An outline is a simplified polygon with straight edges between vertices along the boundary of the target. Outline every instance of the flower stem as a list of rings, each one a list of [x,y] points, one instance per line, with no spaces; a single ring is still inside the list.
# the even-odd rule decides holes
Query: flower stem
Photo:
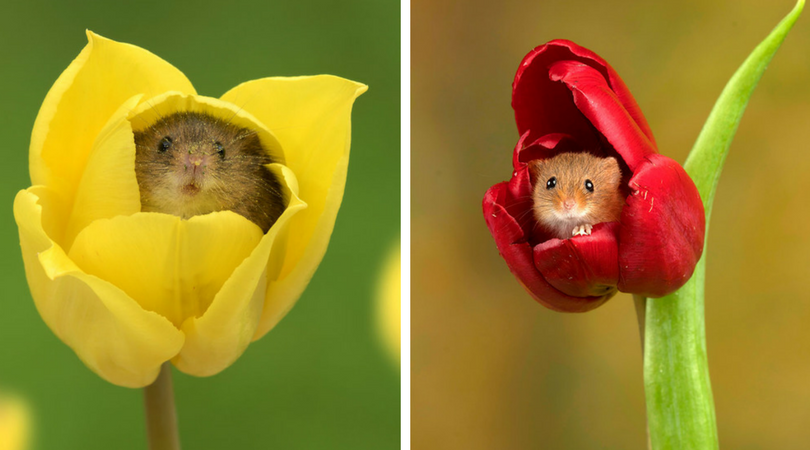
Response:
[[[644,360],[645,338],[645,329],[646,315],[647,299],[646,297],[634,294],[633,297],[638,324],[640,337],[642,358],[642,364]],[[648,418],[645,422],[647,441],[647,448],[652,450],[649,425],[649,421]]]
[[[666,297],[648,300],[646,311],[644,374],[645,393],[648,415],[648,423],[653,449],[718,449],[717,431],[706,349],[703,296],[705,255],[696,268],[694,276],[677,292]]]
[[[637,318],[640,336],[641,348],[643,357],[644,353],[645,341],[645,326],[646,312],[647,298],[643,296],[633,294],[633,297]]]
[[[167,362],[162,365],[159,375],[154,383],[144,388],[144,403],[148,444],[149,450],[180,450],[180,445],[171,374],[171,364]]]

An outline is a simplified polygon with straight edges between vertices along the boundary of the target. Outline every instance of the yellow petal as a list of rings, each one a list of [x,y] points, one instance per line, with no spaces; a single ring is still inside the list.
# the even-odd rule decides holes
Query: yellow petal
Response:
[[[231,365],[245,350],[251,341],[257,327],[264,303],[268,268],[268,261],[273,259],[271,255],[283,254],[283,245],[279,245],[292,217],[307,206],[296,195],[295,189],[291,189],[285,194],[289,199],[288,205],[284,213],[261,240],[252,252],[233,272],[216,295],[210,306],[201,317],[191,317],[183,324],[182,329],[186,336],[186,344],[172,362],[182,371],[195,376],[206,376],[213,375]],[[294,176],[288,168],[278,164],[267,165],[280,180],[284,180],[283,185],[292,187],[296,185]]]
[[[38,311],[49,328],[64,342],[71,347],[88,367],[109,382],[126,387],[141,387],[149,384],[156,378],[161,364],[179,352],[184,340],[183,335],[165,318],[155,313],[146,311],[120,289],[109,282],[83,272],[46,233],[49,211],[57,207],[58,195],[41,185],[17,193],[14,204],[14,215],[18,226],[27,280]]]
[[[48,185],[67,198],[72,198],[96,137],[111,117],[124,102],[136,95],[143,94],[148,98],[171,90],[194,94],[194,88],[183,74],[166,61],[139,47],[109,40],[88,31],[88,44],[52,86],[41,107],[33,128],[29,157],[30,170],[33,185]]]
[[[118,286],[146,310],[153,311],[167,318],[178,328],[189,317],[202,315],[214,297],[233,271],[250,253],[260,241],[262,233],[258,226],[238,214],[228,211],[223,211],[184,220],[176,216],[158,213],[143,213],[94,221],[77,236],[69,255],[82,270]]]
[[[305,288],[321,261],[326,250],[344,191],[350,144],[351,109],[356,98],[368,89],[365,85],[337,77],[323,76],[287,78],[267,78],[243,83],[222,96],[222,100],[233,103],[254,115],[275,134],[284,150],[287,165],[298,178],[300,197],[309,207],[291,219],[285,259],[277,280],[269,280],[265,304],[261,320],[254,339],[258,339],[268,331],[289,311]]]
[[[55,236],[50,236],[69,250],[76,235],[89,224],[98,219],[114,217],[118,215],[131,215],[141,210],[139,189],[135,173],[135,147],[132,126],[127,117],[130,112],[139,102],[141,95],[137,95],[126,101],[112,116],[105,127],[96,138],[85,169],[82,174],[74,199],[70,215],[67,219],[64,241]]]

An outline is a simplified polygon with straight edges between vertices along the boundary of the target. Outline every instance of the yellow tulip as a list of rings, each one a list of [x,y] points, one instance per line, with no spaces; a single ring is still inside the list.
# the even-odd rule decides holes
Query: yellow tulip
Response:
[[[30,428],[30,413],[27,404],[21,399],[16,397],[5,395],[0,395],[0,450],[24,450],[29,448]]]
[[[51,330],[72,349],[89,368],[109,382],[128,387],[143,387],[155,381],[162,363],[170,360],[179,370],[198,377],[216,374],[234,362],[252,341],[261,338],[281,320],[301,295],[324,256],[343,195],[349,155],[351,110],[355,99],[367,89],[365,85],[329,75],[251,80],[236,87],[218,99],[199,96],[185,76],[172,65],[140,47],[113,41],[88,32],[88,44],[48,92],[33,128],[29,162],[32,187],[18,193],[13,204],[28,283],[38,311]],[[265,235],[256,224],[229,210],[184,219],[168,214],[142,211],[134,167],[135,149],[133,131],[177,111],[200,111],[258,132],[261,142],[278,162],[267,166],[282,183],[287,209]]]
[[[401,343],[401,256],[400,243],[398,242],[388,253],[380,275],[377,291],[377,323],[378,333],[389,356],[398,364],[400,363]]]

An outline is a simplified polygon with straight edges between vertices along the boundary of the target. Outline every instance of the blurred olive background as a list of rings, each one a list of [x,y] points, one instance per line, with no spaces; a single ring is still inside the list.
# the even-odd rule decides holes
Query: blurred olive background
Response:
[[[512,276],[499,254],[482,217],[481,202],[487,188],[510,177],[512,151],[518,137],[510,104],[512,79],[523,56],[537,45],[556,38],[570,39],[604,56],[626,82],[648,119],[662,153],[683,162],[723,85],[750,52],[794,5],[791,0],[768,2],[749,0],[640,2],[636,1],[412,1],[412,424],[414,449],[646,449],[644,395],[639,337],[631,296],[620,294],[599,309],[582,315],[556,313],[535,303]],[[735,449],[808,448],[810,416],[810,233],[806,230],[810,217],[810,22],[805,11],[770,65],[747,107],[720,180],[708,241],[706,319],[709,359],[721,447]]]
[[[273,331],[251,346],[233,366],[211,378],[194,378],[175,371],[175,389],[183,448],[196,449],[399,449],[399,367],[393,364],[376,332],[374,299],[378,276],[389,250],[399,238],[400,153],[399,149],[400,41],[399,2],[378,0],[185,2],[153,1],[103,3],[39,1],[0,4],[0,98],[3,162],[0,166],[0,196],[5,207],[0,224],[0,283],[3,287],[0,314],[0,388],[27,398],[33,417],[35,449],[146,449],[141,391],[113,386],[89,371],[69,348],[56,338],[40,319],[26,285],[12,205],[16,192],[31,185],[27,167],[30,133],[41,102],[54,81],[86,44],[85,27],[114,40],[136,44],[162,57],[185,73],[200,94],[217,97],[243,81],[270,76],[334,74],[368,84],[370,90],[357,100],[353,113],[351,157],[345,195],[326,257],[296,307]]]

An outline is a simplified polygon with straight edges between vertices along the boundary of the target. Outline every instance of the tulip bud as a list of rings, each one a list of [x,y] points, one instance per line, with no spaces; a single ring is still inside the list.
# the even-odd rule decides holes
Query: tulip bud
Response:
[[[585,312],[597,307],[620,291],[651,297],[660,297],[675,291],[689,279],[702,253],[705,228],[703,204],[694,183],[678,163],[659,154],[650,128],[630,92],[611,66],[594,53],[569,41],[555,40],[534,49],[522,61],[514,80],[512,102],[520,138],[513,152],[513,173],[510,181],[497,184],[487,191],[483,203],[485,219],[501,255],[517,279],[538,302],[554,310],[569,312]],[[590,234],[557,239],[539,227],[532,212],[532,191],[537,180],[532,180],[530,166],[533,160],[545,160],[566,152],[584,152],[618,161],[623,177],[621,189],[625,200],[619,221],[594,224]]]
[[[348,163],[351,110],[355,100],[367,86],[334,76],[267,78],[242,83],[218,99],[198,95],[187,78],[172,65],[140,47],[119,43],[88,32],[88,44],[58,79],[46,97],[34,125],[29,156],[32,187],[18,193],[14,206],[28,284],[40,315],[53,332],[72,348],[88,367],[111,383],[138,388],[152,383],[167,360],[186,373],[199,376],[215,375],[238,359],[250,343],[266,334],[292,308],[312,277],[325,252],[342,199]],[[179,197],[177,190],[161,196],[157,208],[143,191],[152,186],[136,169],[136,142],[144,151],[169,154],[173,143],[186,152],[203,152],[204,156],[172,155],[178,168],[160,188],[172,183],[192,194],[225,188],[207,172],[238,150],[232,141],[245,135],[266,181],[232,206],[212,195],[200,205],[164,206]],[[167,118],[189,117],[227,124],[208,136],[207,148],[171,140],[191,134],[160,121]],[[273,200],[258,202],[254,193],[273,188]],[[152,140],[135,132],[177,133]],[[275,209],[264,221],[255,210],[260,209]],[[188,171],[182,164],[199,166]]]

